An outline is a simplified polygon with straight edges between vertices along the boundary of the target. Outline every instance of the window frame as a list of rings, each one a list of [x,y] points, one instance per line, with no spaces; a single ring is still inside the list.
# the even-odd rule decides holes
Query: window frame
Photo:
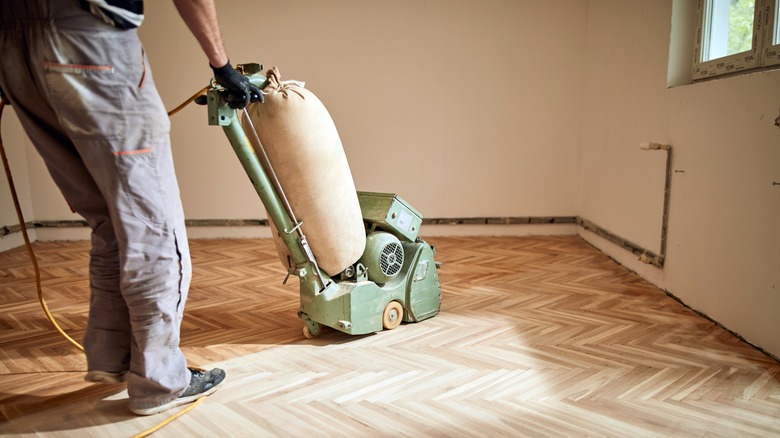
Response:
[[[730,74],[749,71],[771,66],[780,65],[780,42],[774,45],[774,38],[778,32],[780,0],[756,0],[754,15],[752,46],[750,50],[706,61],[701,60],[708,47],[709,42],[704,40],[704,36],[709,34],[709,16],[707,9],[712,0],[697,0],[697,21],[693,59],[692,81],[695,81]]]
[[[763,25],[764,29],[763,36],[763,47],[761,63],[762,66],[769,66],[780,65],[780,0],[770,1],[772,0],[765,0]]]

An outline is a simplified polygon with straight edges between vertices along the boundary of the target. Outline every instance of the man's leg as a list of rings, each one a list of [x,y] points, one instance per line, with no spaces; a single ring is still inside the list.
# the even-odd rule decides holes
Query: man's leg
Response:
[[[70,15],[67,20],[40,20],[34,29],[24,29],[25,44],[7,44],[5,28],[0,36],[3,53],[0,81],[20,114],[27,114],[25,125],[66,198],[90,223],[94,231],[91,271],[93,291],[93,313],[85,346],[90,361],[101,362],[113,347],[130,348],[128,392],[132,409],[147,413],[153,408],[168,404],[186,391],[192,377],[179,346],[179,329],[191,272],[178,188],[172,166],[167,116],[146,69],[142,50],[134,32],[118,32],[96,20],[85,27],[80,26],[91,17]],[[124,306],[114,293],[108,301],[101,293],[102,289],[114,289],[118,283],[129,316],[118,318],[110,314],[124,311]],[[130,339],[121,334],[122,341],[111,340],[113,335],[107,327],[114,323],[126,326],[128,319],[131,327]],[[104,361],[105,371],[118,371],[127,365],[127,354],[123,351],[122,357]],[[104,205],[99,215],[91,210],[96,199],[103,199]],[[6,58],[17,47],[19,65]],[[40,139],[42,132],[58,140],[55,144]],[[92,188],[80,182],[91,179]],[[29,96],[24,87],[34,90]]]
[[[85,336],[86,352],[89,370],[118,373],[129,369],[131,332],[128,310],[119,288],[119,256],[117,243],[106,202],[74,146],[59,124],[58,117],[52,110],[34,79],[20,73],[18,69],[24,70],[25,56],[22,36],[17,31],[5,31],[0,34],[0,49],[5,60],[0,66],[0,81],[14,102],[13,109],[31,140],[43,158],[53,179],[73,209],[81,214],[87,221],[92,230],[90,258],[90,313]]]
[[[179,331],[191,275],[191,269],[183,216],[170,148],[168,118],[146,65],[141,46],[134,31],[117,32],[110,28],[103,31],[80,31],[64,30],[57,33],[48,62],[44,64],[44,81],[49,90],[50,102],[106,202],[115,236],[120,272],[119,285],[128,310],[132,334],[128,387],[131,410],[141,410],[163,405],[177,398],[188,386],[191,376],[179,346]]]

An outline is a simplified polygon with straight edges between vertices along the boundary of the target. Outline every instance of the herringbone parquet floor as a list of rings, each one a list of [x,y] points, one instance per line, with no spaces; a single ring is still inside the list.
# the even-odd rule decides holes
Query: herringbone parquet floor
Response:
[[[429,239],[437,246],[443,292],[442,312],[436,318],[368,336],[352,337],[330,330],[312,341],[301,337],[297,284],[280,285],[284,275],[270,239],[191,241],[195,273],[183,327],[183,349],[194,366],[221,366],[229,372],[226,386],[187,414],[156,433],[160,437],[204,436],[473,437],[523,436],[780,437],[780,364],[684,307],[578,238],[572,237],[474,237]],[[83,382],[84,357],[50,328],[36,300],[32,270],[22,247],[0,255],[0,435],[131,436],[162,422],[171,412],[149,417],[133,417],[127,410],[123,385],[91,385]],[[87,242],[36,243],[48,304],[64,329],[80,341],[87,318]]]

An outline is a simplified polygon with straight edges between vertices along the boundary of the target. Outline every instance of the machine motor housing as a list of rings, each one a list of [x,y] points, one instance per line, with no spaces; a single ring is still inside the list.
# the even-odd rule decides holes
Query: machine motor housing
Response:
[[[378,284],[384,284],[396,277],[400,272],[404,262],[404,252],[400,240],[392,234],[384,231],[374,231],[366,237],[366,247],[363,255],[359,261],[366,267],[368,279]]]

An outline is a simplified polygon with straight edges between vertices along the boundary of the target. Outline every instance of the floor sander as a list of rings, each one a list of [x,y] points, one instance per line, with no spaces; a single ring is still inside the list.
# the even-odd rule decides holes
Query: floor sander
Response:
[[[323,257],[323,250],[310,243],[306,236],[308,222],[319,218],[298,219],[293,208],[295,201],[286,195],[281,181],[255,127],[257,119],[249,116],[248,109],[238,110],[230,108],[228,94],[212,80],[211,88],[195,102],[207,106],[209,124],[222,127],[237,156],[265,207],[279,249],[280,243],[286,256],[288,277],[298,277],[300,284],[300,309],[297,315],[304,321],[303,332],[307,338],[319,336],[324,325],[351,335],[362,335],[396,328],[403,322],[417,322],[436,316],[440,310],[442,295],[437,270],[440,265],[435,260],[435,247],[418,237],[423,216],[396,194],[354,191],[362,218],[361,254],[337,272],[328,273],[321,268],[316,257]],[[245,64],[235,67],[262,90],[269,84],[269,75],[260,64]],[[339,238],[340,229],[330,229],[331,237]],[[327,184],[319,184],[321,190],[328,190]],[[347,170],[349,180],[353,177]]]

